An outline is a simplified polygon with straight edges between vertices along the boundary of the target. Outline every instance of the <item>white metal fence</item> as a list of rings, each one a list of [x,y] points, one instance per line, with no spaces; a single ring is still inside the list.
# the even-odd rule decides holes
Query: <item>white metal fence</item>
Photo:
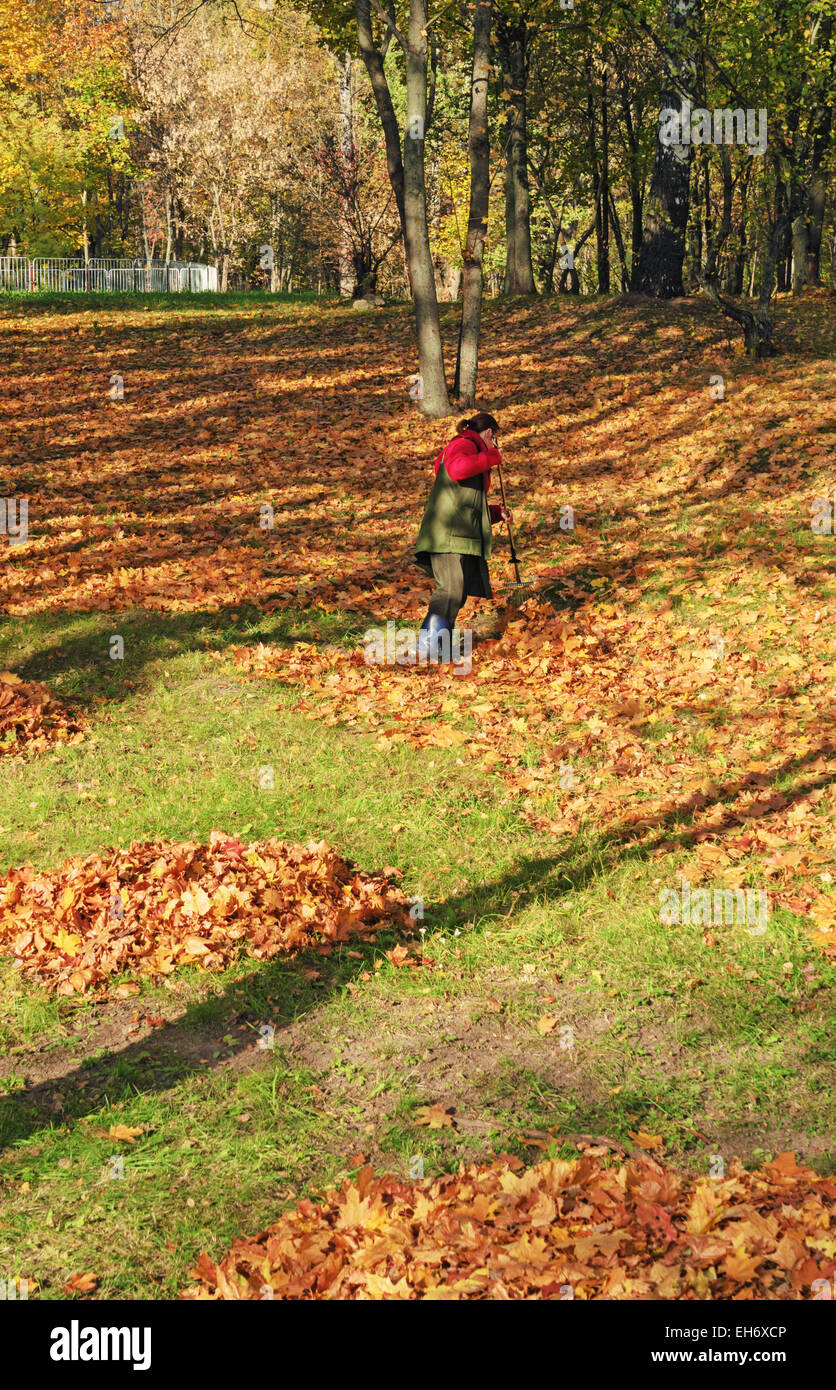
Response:
[[[218,291],[218,267],[197,263],[152,261],[150,267],[145,261],[94,257],[86,262],[69,258],[28,258],[0,256],[0,290],[87,292],[147,292]]]

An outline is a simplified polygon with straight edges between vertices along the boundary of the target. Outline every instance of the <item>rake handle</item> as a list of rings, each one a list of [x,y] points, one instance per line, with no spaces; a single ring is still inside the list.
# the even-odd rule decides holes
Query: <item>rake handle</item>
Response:
[[[522,585],[522,581],[510,521],[504,520],[508,530],[510,549],[510,553],[516,579],[518,585]],[[503,509],[507,511],[505,492],[502,472],[501,463],[497,463],[497,468]]]

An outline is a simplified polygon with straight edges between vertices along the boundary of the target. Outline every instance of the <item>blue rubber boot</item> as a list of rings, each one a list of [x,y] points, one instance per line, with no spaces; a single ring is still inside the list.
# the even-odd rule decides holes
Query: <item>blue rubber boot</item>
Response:
[[[433,613],[428,613],[419,629],[417,647],[417,660],[419,665],[446,663],[451,662],[452,626],[445,618]],[[442,635],[449,634],[447,641]]]

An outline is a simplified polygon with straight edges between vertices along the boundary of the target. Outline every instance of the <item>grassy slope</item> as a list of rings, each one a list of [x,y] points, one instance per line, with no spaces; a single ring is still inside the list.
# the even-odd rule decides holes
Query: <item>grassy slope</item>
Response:
[[[284,1203],[357,1167],[362,1153],[379,1168],[404,1170],[420,1154],[428,1172],[505,1149],[530,1157],[587,1133],[630,1144],[629,1130],[662,1134],[670,1159],[705,1170],[713,1154],[753,1161],[787,1146],[818,1168],[832,1169],[832,973],[789,913],[778,913],[764,939],[728,927],[722,954],[705,951],[700,927],[661,928],[655,907],[666,861],[615,850],[594,822],[569,843],[540,835],[520,821],[503,785],[445,749],[381,748],[360,730],[324,726],[299,714],[297,694],[272,682],[240,683],[228,648],[252,639],[336,641],[366,626],[357,612],[283,609],[268,615],[228,604],[202,613],[120,613],[118,630],[127,637],[124,664],[107,659],[112,617],[54,609],[18,615],[3,629],[0,660],[84,705],[94,726],[87,742],[34,760],[3,759],[0,798],[2,862],[46,864],[136,837],[203,838],[214,827],[253,837],[326,838],[367,869],[396,863],[408,890],[424,898],[426,951],[441,970],[397,970],[382,956],[388,940],[360,952],[239,968],[208,980],[193,972],[136,998],[99,1005],[46,999],[6,963],[0,971],[3,1062],[0,1270],[37,1279],[51,1297],[74,1272],[93,1271],[105,1296],[156,1297],[176,1293],[201,1246],[218,1256],[237,1232],[271,1221]],[[433,1132],[414,1126],[414,1107],[436,1101],[455,1109],[456,1126]],[[95,1132],[116,1123],[146,1127],[135,1145],[119,1144]],[[544,1014],[574,1029],[571,1050],[535,1026]],[[278,1028],[273,1051],[252,1046],[264,1022]],[[274,767],[275,791],[258,790],[258,768]],[[109,1177],[109,1159],[120,1148],[125,1177]]]

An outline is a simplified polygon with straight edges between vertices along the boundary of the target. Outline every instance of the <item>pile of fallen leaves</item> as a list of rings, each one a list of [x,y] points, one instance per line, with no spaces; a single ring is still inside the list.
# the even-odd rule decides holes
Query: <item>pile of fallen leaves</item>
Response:
[[[52,872],[38,873],[28,865],[0,877],[0,951],[13,956],[44,985],[60,994],[83,993],[124,972],[163,977],[184,964],[211,970],[223,969],[243,950],[257,961],[311,947],[328,954],[333,944],[395,928],[414,931],[405,895],[384,876],[364,876],[323,842],[298,846],[271,839],[249,843],[212,831],[208,844],[156,841],[69,860]],[[136,993],[137,985],[122,984],[116,992]]]
[[[0,755],[39,752],[59,743],[77,744],[83,740],[85,724],[79,715],[70,711],[42,684],[24,681],[12,671],[0,671]]]
[[[643,1154],[618,1167],[605,1168],[589,1154],[573,1162],[554,1159],[526,1169],[519,1160],[505,1156],[488,1167],[461,1167],[456,1175],[413,1184],[391,1176],[375,1178],[369,1166],[318,1204],[306,1199],[252,1239],[241,1238],[216,1266],[202,1252],[194,1272],[200,1282],[181,1295],[190,1299],[578,1299],[785,1300],[814,1298],[813,1280],[830,1280],[836,1267],[836,1180],[797,1166],[792,1153],[785,1153],[756,1172],[746,1172],[736,1159],[723,1179],[678,1175]]]

